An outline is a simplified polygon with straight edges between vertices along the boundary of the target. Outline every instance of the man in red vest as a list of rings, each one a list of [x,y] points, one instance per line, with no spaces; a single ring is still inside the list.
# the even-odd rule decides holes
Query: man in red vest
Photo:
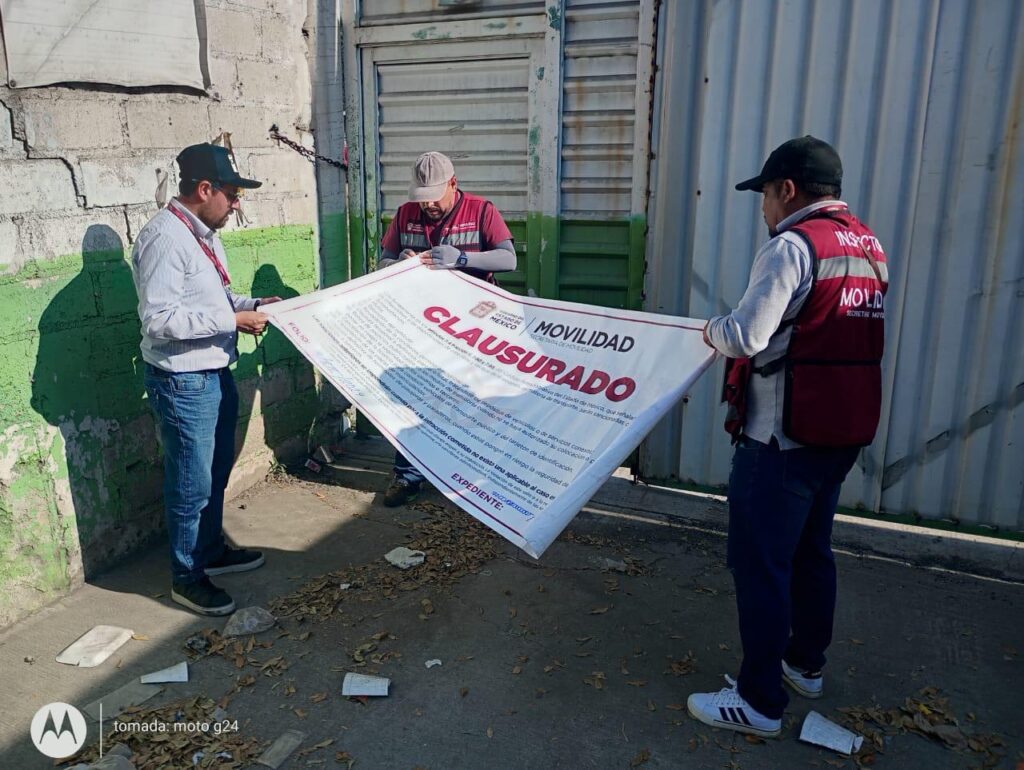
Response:
[[[516,270],[516,257],[512,236],[499,211],[489,200],[459,190],[452,161],[441,152],[422,153],[413,166],[408,202],[400,206],[382,241],[382,253],[378,269],[389,266],[400,259],[419,258],[423,264],[435,268],[457,269],[482,280],[494,283],[493,273]],[[400,452],[396,452],[394,468],[395,477],[382,498],[385,506],[394,507],[411,501],[418,493],[425,478]]]
[[[771,153],[759,175],[735,187],[763,193],[762,210],[771,237],[755,256],[747,289],[733,312],[709,320],[704,331],[705,342],[729,358],[726,390],[731,409],[727,427],[737,443],[728,487],[729,517],[727,560],[735,581],[743,660],[737,680],[717,693],[691,693],[687,704],[691,715],[709,725],[767,737],[778,736],[787,699],[783,682],[805,698],[822,697],[825,651],[831,642],[836,595],[836,569],[829,539],[841,485],[863,447],[872,441],[879,420],[884,322],[883,298],[889,282],[885,255],[877,238],[841,201],[842,165],[837,152],[825,142],[807,135],[786,142]]]

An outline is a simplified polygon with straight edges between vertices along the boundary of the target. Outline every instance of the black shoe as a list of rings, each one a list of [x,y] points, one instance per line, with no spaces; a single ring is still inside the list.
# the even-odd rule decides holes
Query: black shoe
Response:
[[[383,504],[387,507],[396,507],[408,503],[415,499],[420,490],[421,482],[412,482],[397,476],[392,482],[385,492],[383,498]]]
[[[171,596],[173,601],[200,614],[212,616],[221,616],[230,614],[235,611],[235,604],[229,595],[223,590],[214,585],[208,578],[204,577],[200,581],[192,583],[172,583]]]
[[[237,549],[226,546],[222,556],[210,564],[204,569],[208,576],[253,570],[263,565],[265,561],[262,552],[244,549]]]

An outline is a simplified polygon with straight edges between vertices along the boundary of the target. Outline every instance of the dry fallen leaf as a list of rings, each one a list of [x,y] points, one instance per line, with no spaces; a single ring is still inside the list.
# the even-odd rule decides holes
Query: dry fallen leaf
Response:
[[[511,672],[513,675],[517,675],[522,673],[522,667],[518,665],[517,665],[512,668]]]
[[[139,641],[148,641],[149,637],[144,634],[132,634],[132,639]]]
[[[672,674],[676,676],[681,676],[693,673],[696,669],[696,658],[691,650],[682,659],[674,661],[670,660],[669,668],[663,673],[668,674]]]
[[[306,711],[300,708],[293,708],[292,711],[297,717],[301,719],[305,719],[307,715]]]
[[[611,607],[610,605],[608,606],[603,606],[592,608],[588,614],[594,615],[598,615],[607,613]]]
[[[465,687],[460,687],[459,692],[460,696],[464,698],[469,694],[469,688]]]
[[[328,697],[328,693],[325,691],[319,692],[311,696],[311,702],[318,703],[324,701]]]
[[[493,727],[489,726],[486,731],[486,734],[488,738],[493,738],[494,730],[493,732]]]
[[[630,767],[638,767],[646,763],[650,758],[651,754],[650,750],[645,748],[640,751],[630,762]]]
[[[334,738],[324,740],[316,744],[298,752],[297,757],[303,757],[328,746],[334,742]]]
[[[666,704],[666,708],[671,710],[678,711],[682,711],[686,709],[685,704],[677,703],[673,703],[671,704]]]
[[[747,743],[754,745],[760,745],[766,743],[763,739],[755,735],[747,734],[743,736]]]
[[[585,677],[582,681],[598,690],[603,690],[606,679],[606,675],[601,671],[594,671],[590,677]]]
[[[645,687],[649,680],[630,680],[626,682],[628,686],[639,687]]]

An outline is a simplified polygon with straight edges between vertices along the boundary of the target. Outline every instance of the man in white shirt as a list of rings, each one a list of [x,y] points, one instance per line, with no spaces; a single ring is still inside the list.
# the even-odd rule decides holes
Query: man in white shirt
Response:
[[[258,188],[262,183],[240,177],[226,148],[201,143],[184,149],[177,157],[180,173],[179,194],[141,229],[132,253],[132,269],[139,300],[146,391],[160,425],[164,457],[164,499],[172,569],[172,600],[203,615],[227,615],[236,609],[230,596],[211,582],[208,576],[254,569],[265,563],[261,552],[228,547],[222,531],[224,493],[234,460],[235,429],[238,416],[238,395],[229,366],[237,360],[237,332],[259,335],[265,330],[268,317],[257,309],[280,298],[253,299],[232,293],[226,257],[216,231],[227,224],[245,188]]]
[[[831,641],[836,597],[836,573],[830,538],[840,488],[861,447],[870,443],[877,428],[881,402],[881,363],[884,335],[883,298],[889,281],[885,255],[875,235],[841,202],[842,164],[836,151],[822,140],[807,136],[789,140],[772,152],[758,176],[737,184],[737,189],[763,193],[762,210],[771,237],[756,254],[745,295],[730,313],[710,319],[704,330],[706,343],[731,359],[729,430],[737,444],[729,481],[729,523],[727,563],[734,575],[743,659],[737,680],[719,692],[690,694],[689,713],[708,725],[766,737],[778,736],[788,699],[783,683],[806,698],[822,696],[825,653]]]

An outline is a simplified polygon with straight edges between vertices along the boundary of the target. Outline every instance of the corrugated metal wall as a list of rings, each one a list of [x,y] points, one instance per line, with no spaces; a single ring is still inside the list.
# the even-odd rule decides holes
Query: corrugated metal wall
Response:
[[[886,409],[876,442],[864,452],[844,488],[843,504],[1024,530],[1024,250],[1024,149],[1020,135],[1024,109],[1024,4],[1016,0],[906,0],[901,2],[788,0],[773,2],[666,3],[661,98],[652,203],[651,269],[647,279],[650,308],[703,318],[729,310],[741,297],[755,250],[767,237],[756,194],[734,192],[733,183],[756,173],[770,149],[788,138],[810,132],[836,145],[845,165],[844,199],[880,236],[889,257],[892,282],[887,300]],[[688,405],[661,426],[645,444],[645,472],[715,486],[726,483],[731,455],[717,398],[721,367],[705,376]]]
[[[446,153],[453,160],[461,187],[489,199],[510,219],[521,219],[527,211],[527,98],[529,61],[525,57],[468,61],[424,62],[413,64],[384,64],[377,66],[377,87],[381,210],[390,214],[407,201],[410,170],[416,158],[427,148]]]
[[[618,2],[611,4],[597,0],[567,0],[563,41],[564,68],[563,72],[561,209],[564,216],[591,219],[624,218],[630,215],[634,171],[632,162],[636,119],[635,102],[638,38],[639,2]]]
[[[401,24],[437,20],[448,20],[464,18],[483,18],[496,16],[522,14],[532,12],[543,12],[545,7],[544,0],[363,0],[360,4],[360,24],[365,25]]]
[[[563,43],[563,74],[559,249],[559,296],[563,299],[617,307],[638,307],[640,300],[639,270],[632,288],[630,284],[630,267],[642,263],[643,256],[631,234],[631,214],[643,214],[643,202],[633,211],[635,188],[646,186],[647,154],[636,167],[634,161],[638,144],[646,148],[649,125],[646,94],[640,93],[644,108],[637,113],[637,71],[648,72],[654,54],[649,46],[640,47],[641,5],[640,1],[567,0],[565,7]]]

